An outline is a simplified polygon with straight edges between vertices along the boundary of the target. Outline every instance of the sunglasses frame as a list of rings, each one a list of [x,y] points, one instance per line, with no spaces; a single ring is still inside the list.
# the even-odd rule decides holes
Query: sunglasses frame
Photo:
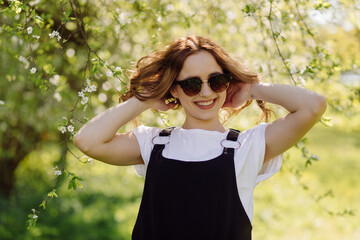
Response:
[[[192,77],[184,80],[176,81],[172,84],[179,84],[180,86],[183,90],[186,95],[192,97],[197,95],[201,92],[202,88],[202,86],[204,83],[208,83],[211,90],[217,93],[220,93],[228,89],[229,86],[231,81],[232,77],[230,73],[222,73],[220,74],[216,74],[209,77],[206,81],[202,81],[199,77]],[[225,85],[226,85],[225,89],[221,91],[217,91],[213,89],[211,83],[211,79],[215,77],[215,78],[220,76],[224,76],[227,81]],[[197,93],[194,94],[187,92],[186,88],[184,85],[184,84],[189,81],[199,81],[201,82],[201,86]],[[195,84],[192,85],[195,86]],[[190,85],[189,83],[188,85]]]

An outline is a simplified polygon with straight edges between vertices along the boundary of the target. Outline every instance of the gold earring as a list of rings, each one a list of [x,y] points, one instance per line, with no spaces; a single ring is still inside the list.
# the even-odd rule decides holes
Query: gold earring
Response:
[[[175,98],[168,98],[170,99],[166,99],[165,102],[167,104],[174,102],[176,105],[177,103],[177,99]]]

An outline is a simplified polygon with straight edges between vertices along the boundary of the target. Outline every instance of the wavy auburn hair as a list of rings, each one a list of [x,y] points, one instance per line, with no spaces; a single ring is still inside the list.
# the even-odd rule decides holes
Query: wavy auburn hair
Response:
[[[188,36],[177,39],[160,51],[156,51],[147,56],[140,58],[136,64],[130,77],[130,84],[125,94],[120,97],[120,100],[125,101],[131,97],[134,96],[141,101],[145,101],[151,99],[158,99],[163,98],[169,100],[173,98],[170,92],[173,83],[182,69],[185,59],[191,55],[203,50],[207,51],[211,54],[222,69],[224,73],[230,73],[232,76],[231,83],[239,82],[246,82],[250,83],[259,82],[259,77],[256,73],[249,71],[245,65],[231,56],[221,47],[213,41],[208,38],[199,36]],[[223,109],[227,112],[225,121],[235,114],[251,104],[252,100],[249,100],[241,106],[237,108],[229,108]],[[263,112],[261,119],[265,118],[266,123],[270,118],[271,110],[265,107],[265,102],[259,100],[255,100]]]

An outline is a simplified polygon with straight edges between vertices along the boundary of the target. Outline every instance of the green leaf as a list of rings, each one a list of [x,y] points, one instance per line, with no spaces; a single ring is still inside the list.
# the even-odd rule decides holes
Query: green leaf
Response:
[[[83,188],[83,186],[78,179],[75,179],[74,181],[77,187],[82,188]]]
[[[46,202],[44,199],[43,201],[39,206],[39,207],[43,207],[44,211],[46,208]]]
[[[52,197],[50,198],[56,197],[57,199],[58,195],[56,193],[56,189],[52,190],[52,191],[48,193],[48,197]]]
[[[17,9],[16,7],[15,13],[17,14],[21,13],[22,9],[23,8],[19,7]]]
[[[61,19],[62,23],[65,23],[69,21],[69,18],[65,17]]]
[[[248,4],[241,10],[241,11],[247,14],[254,13],[256,12],[256,8]]]
[[[47,64],[43,66],[43,69],[47,74],[52,75],[54,74],[55,69],[51,64]]]
[[[92,69],[92,72],[95,73],[97,73],[99,69],[98,66],[97,62],[96,65],[95,63]]]
[[[328,8],[332,6],[331,3],[327,2],[328,3],[324,3],[323,6],[324,8]]]
[[[71,12],[71,10],[69,8],[65,13],[65,17],[69,18],[68,17],[70,16]]]
[[[41,28],[45,27],[44,26],[44,22],[43,19],[39,16],[34,16],[33,19],[36,24]]]

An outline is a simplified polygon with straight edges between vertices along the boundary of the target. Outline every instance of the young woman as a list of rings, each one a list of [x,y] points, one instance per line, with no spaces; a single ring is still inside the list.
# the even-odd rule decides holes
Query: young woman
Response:
[[[88,156],[113,165],[135,165],[138,173],[145,176],[145,186],[138,216],[131,239],[172,240],[183,239],[210,240],[251,239],[251,221],[253,214],[253,191],[257,183],[271,176],[279,170],[282,160],[282,153],[291,147],[305,135],[321,117],[327,107],[325,97],[305,89],[283,84],[268,84],[259,82],[257,74],[248,71],[245,66],[233,58],[214,42],[207,38],[196,36],[188,36],[175,41],[163,50],[155,52],[139,60],[131,77],[129,90],[123,97],[122,103],[108,109],[95,117],[80,129],[74,139],[75,145]],[[224,108],[231,115],[248,106],[254,98],[267,119],[270,111],[264,106],[264,101],[280,105],[290,112],[272,123],[263,123],[243,132],[224,128],[218,112]],[[182,126],[163,130],[153,127],[141,126],[128,133],[117,133],[118,129],[138,116],[144,111],[151,108],[164,111],[181,106],[184,110],[186,118]]]

